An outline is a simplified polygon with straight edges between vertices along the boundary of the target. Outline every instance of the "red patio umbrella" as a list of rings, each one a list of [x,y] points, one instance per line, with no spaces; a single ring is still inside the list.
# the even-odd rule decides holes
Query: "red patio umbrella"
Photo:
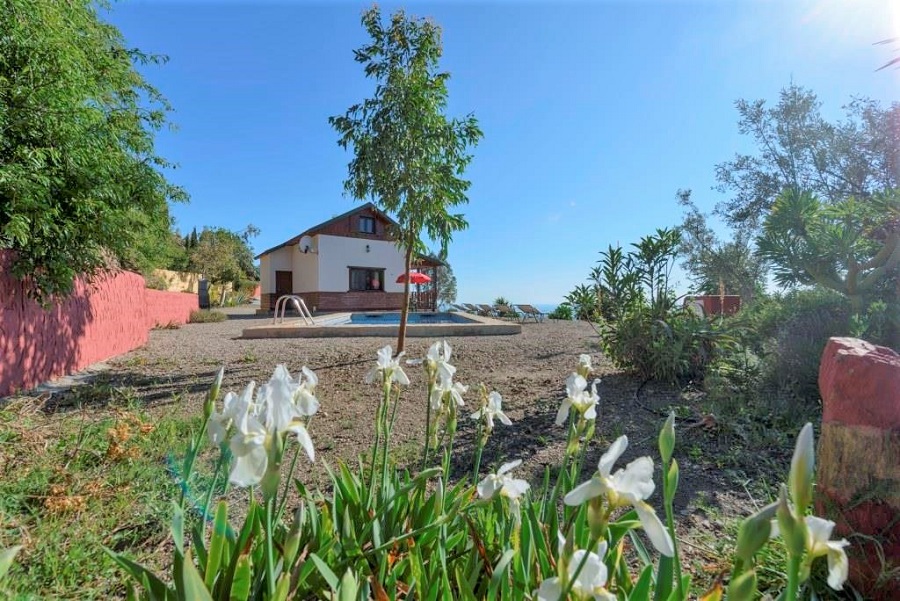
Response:
[[[421,284],[431,282],[431,277],[423,273],[419,272],[410,272],[409,274],[402,274],[397,278],[396,283],[403,283],[408,275],[410,283],[415,284]]]
[[[411,273],[401,274],[396,281],[398,283],[403,283],[408,275],[410,283],[417,285],[416,286],[416,291],[415,302],[417,306],[415,310],[418,310],[419,296],[419,285],[425,283],[431,282],[431,277],[421,272],[409,272]]]

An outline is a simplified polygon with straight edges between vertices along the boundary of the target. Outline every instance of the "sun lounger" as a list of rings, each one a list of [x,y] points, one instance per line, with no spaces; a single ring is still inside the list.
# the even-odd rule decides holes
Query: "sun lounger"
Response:
[[[462,306],[469,312],[474,314],[478,314],[481,312],[479,308],[475,305],[468,303],[462,303]]]
[[[546,316],[547,315],[529,304],[516,304],[515,307],[523,313],[523,323],[528,318],[532,318],[537,323],[543,321]]]
[[[478,309],[479,314],[484,316],[491,317],[497,317],[496,313],[491,305],[485,304],[477,304],[476,306]]]
[[[469,312],[469,310],[465,307],[459,304],[452,304],[451,302],[450,306],[454,311],[463,312]]]
[[[522,321],[525,316],[510,305],[496,304],[493,307],[496,316],[505,319],[514,319],[518,322]]]

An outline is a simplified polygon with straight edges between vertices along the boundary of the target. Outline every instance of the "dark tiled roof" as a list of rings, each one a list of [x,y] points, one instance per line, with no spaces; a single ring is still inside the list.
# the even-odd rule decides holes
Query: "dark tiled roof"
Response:
[[[274,247],[267,249],[256,256],[255,259],[259,259],[262,256],[284,247],[297,244],[302,237],[310,235],[315,235],[317,231],[354,214],[367,209],[372,211],[386,220],[394,226],[399,226],[396,222],[372,203],[369,202],[361,206],[353,209],[312,227],[284,242]]]

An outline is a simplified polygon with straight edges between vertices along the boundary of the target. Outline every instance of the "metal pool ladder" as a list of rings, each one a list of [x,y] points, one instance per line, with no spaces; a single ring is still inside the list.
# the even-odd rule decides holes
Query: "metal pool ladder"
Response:
[[[285,313],[288,302],[292,302],[294,306],[304,320],[304,325],[315,325],[314,320],[303,299],[296,295],[283,295],[277,299],[275,307],[275,315],[273,318],[273,324],[279,323],[283,323]],[[279,319],[279,307],[282,311]]]

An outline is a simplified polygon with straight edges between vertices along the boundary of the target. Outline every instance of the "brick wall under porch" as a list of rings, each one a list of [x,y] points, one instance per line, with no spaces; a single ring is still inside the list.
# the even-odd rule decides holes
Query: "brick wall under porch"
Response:
[[[364,310],[401,310],[403,300],[403,293],[396,293],[373,291],[351,291],[349,292],[325,292],[295,293],[303,299],[310,311],[321,313],[326,312]],[[260,306],[262,310],[273,311],[277,298],[276,294],[263,293],[261,297]]]

